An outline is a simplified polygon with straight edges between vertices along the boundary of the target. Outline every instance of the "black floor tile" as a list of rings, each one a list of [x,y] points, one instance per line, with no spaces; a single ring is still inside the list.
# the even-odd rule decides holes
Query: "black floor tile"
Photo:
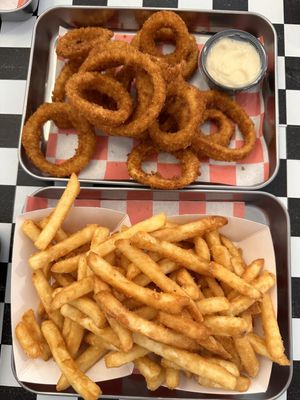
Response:
[[[0,47],[0,79],[26,80],[30,53],[30,48],[18,48]]]
[[[5,114],[0,114],[0,148],[17,148],[18,146],[21,122],[21,115]]]
[[[300,156],[300,126],[288,125],[286,128],[286,134],[287,154],[287,159],[294,159],[298,160]]]
[[[4,307],[3,324],[2,335],[1,344],[11,345],[12,344],[11,327],[11,319],[10,315],[11,309],[10,304],[6,303],[5,302]]]
[[[178,0],[143,0],[143,7],[147,7],[164,8],[177,8],[178,6]]]
[[[286,91],[282,89],[281,88],[278,92],[279,98],[278,96],[279,104],[279,123],[282,124],[286,124]]]
[[[283,1],[284,7],[284,23],[289,24],[300,24],[300,9],[299,0],[285,0]]]
[[[284,25],[282,24],[273,24],[274,27],[277,33],[277,44],[278,56],[284,56],[285,54],[284,34]]]
[[[292,280],[292,317],[295,318],[300,318],[300,290],[299,292],[300,284],[300,278],[293,277]]]
[[[213,9],[218,10],[233,10],[244,11],[248,11],[248,0],[213,0]]]
[[[16,188],[15,186],[5,185],[1,185],[0,188],[0,222],[9,223],[12,221],[14,204],[15,192]]]
[[[300,236],[300,212],[299,214],[300,206],[300,199],[298,198],[288,198],[288,209],[290,217],[291,227],[291,235],[294,236]]]
[[[107,6],[107,0],[73,0],[73,5],[82,5],[99,6]]]
[[[276,196],[281,197],[286,197],[287,195],[287,175],[286,160],[281,158],[280,162],[280,166],[277,175],[271,183],[264,188],[264,191],[268,192]]]
[[[285,57],[285,63],[286,83],[286,89],[299,90],[300,90],[300,57]]]
[[[2,302],[3,303],[5,298],[6,282],[7,277],[8,263],[0,263],[0,302]]]

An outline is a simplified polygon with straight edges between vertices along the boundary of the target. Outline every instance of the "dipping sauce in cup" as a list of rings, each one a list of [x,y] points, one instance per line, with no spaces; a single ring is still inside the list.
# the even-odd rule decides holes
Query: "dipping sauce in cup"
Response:
[[[210,87],[216,89],[231,92],[245,91],[259,84],[265,74],[267,67],[267,56],[264,48],[257,38],[247,32],[233,29],[220,32],[211,37],[205,44],[202,50],[199,63],[202,70]]]

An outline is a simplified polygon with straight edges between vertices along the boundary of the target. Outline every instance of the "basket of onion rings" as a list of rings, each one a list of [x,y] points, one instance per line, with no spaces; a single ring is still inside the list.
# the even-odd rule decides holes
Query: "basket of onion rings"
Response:
[[[257,148],[262,149],[266,147],[255,123],[240,103],[226,94],[213,90],[200,90],[196,82],[200,46],[195,36],[189,32],[185,21],[176,13],[169,11],[159,11],[146,16],[140,23],[140,31],[123,41],[109,29],[93,26],[73,29],[58,38],[55,52],[62,66],[56,79],[52,94],[52,102],[42,104],[27,120],[22,131],[22,144],[31,163],[46,175],[59,178],[86,171],[98,148],[99,137],[120,137],[112,142],[126,140],[130,145],[126,163],[128,178],[152,188],[163,189],[180,189],[200,180],[213,181],[203,166],[209,164],[216,170],[233,164],[239,166],[254,154]],[[52,121],[58,130],[75,132],[78,137],[78,144],[74,155],[65,160],[63,148],[57,164],[41,151],[41,130],[46,121]],[[147,160],[159,160],[162,154],[167,154],[167,160],[162,168],[143,168]],[[174,157],[178,160],[180,171],[172,165]],[[268,164],[264,150],[260,164]],[[213,128],[207,128],[209,122],[213,123]],[[172,48],[166,53],[164,48]]]

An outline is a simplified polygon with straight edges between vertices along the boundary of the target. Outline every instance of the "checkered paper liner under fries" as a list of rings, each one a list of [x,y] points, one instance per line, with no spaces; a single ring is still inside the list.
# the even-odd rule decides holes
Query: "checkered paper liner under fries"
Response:
[[[131,219],[133,212],[128,215],[120,210],[95,207],[95,203],[92,203],[94,207],[88,207],[89,202],[85,201],[84,207],[80,207],[80,200],[76,201],[75,207],[71,207],[74,201],[66,200],[69,188],[69,184],[55,210],[42,207],[41,199],[37,198],[35,205],[36,211],[26,212],[17,218],[13,251],[12,274],[12,300],[11,307],[13,332],[21,319],[24,325],[29,317],[28,313],[23,315],[30,308],[36,310],[39,302],[38,297],[32,283],[32,277],[34,272],[40,271],[38,263],[44,264],[42,254],[52,255],[55,262],[55,246],[59,245],[64,248],[64,244],[72,238],[71,242],[77,241],[74,236],[78,237],[78,231],[95,229],[94,224],[98,224],[103,227],[99,230],[108,233],[107,227],[112,232],[119,230],[126,233],[126,229],[130,232],[135,229]],[[245,263],[249,266],[252,261],[259,259],[264,259],[265,268],[276,277],[276,271],[274,250],[269,228],[265,225],[232,216],[233,207],[229,213],[222,207],[223,203],[219,203],[219,210],[228,218],[228,223],[219,229],[220,233],[226,237],[241,249]],[[14,357],[18,379],[22,381],[47,384],[56,384],[61,374],[57,366],[51,358],[46,362],[40,359],[30,359],[25,356],[14,333]],[[97,364],[87,372],[87,376],[97,382],[108,380],[128,375],[133,373],[133,364],[129,363],[119,368],[107,368],[101,359]],[[256,377],[252,379],[247,393],[265,392],[268,386],[272,367],[272,362],[266,358],[259,357],[260,368]],[[234,393],[228,390],[204,387],[201,382],[197,383],[195,379],[189,378],[182,372],[176,389],[202,393],[222,393],[226,394]],[[200,217],[191,206],[190,212],[168,218],[169,228],[162,234],[167,236],[167,231],[171,229],[171,236],[185,231],[179,229],[179,225],[189,226]],[[30,234],[27,238],[22,231],[24,220],[31,220],[42,229],[34,241],[36,248],[43,249],[39,254],[29,238]],[[73,236],[68,236],[52,246],[50,242],[54,234],[51,230],[57,221],[61,221],[56,227],[56,235],[63,235],[59,230],[63,227],[63,232],[68,235],[74,232]],[[61,291],[66,293],[63,288],[53,288],[52,300],[53,309],[59,307],[62,300]],[[134,331],[132,337],[137,345],[153,346],[154,342]],[[161,219],[163,214],[156,214],[162,212],[164,207],[158,207],[153,212],[156,217],[146,219],[140,218],[144,221],[142,226],[146,227],[152,219],[157,224]],[[50,346],[53,341],[53,335],[48,323],[42,323],[42,330]],[[277,306],[276,284],[269,292],[276,314]],[[164,324],[170,323],[168,313],[160,312],[159,319]],[[146,361],[141,358],[134,365],[142,371]],[[118,245],[118,250],[126,254],[126,245],[124,241]],[[44,225],[40,221],[49,214],[51,210],[53,211],[49,221]],[[34,197],[26,205],[25,210],[34,208]],[[79,186],[72,176],[72,183],[78,187],[73,195],[74,199],[79,192]],[[105,293],[99,297],[114,296],[102,288],[99,293]],[[111,246],[113,237],[99,246]],[[262,331],[261,326],[255,326],[255,332],[261,335]],[[237,340],[237,346],[243,346],[243,337]],[[229,276],[230,272],[219,265],[219,268]],[[92,278],[87,276],[84,281],[89,285]],[[64,303],[59,311],[64,315],[63,310],[68,304]],[[155,232],[153,237],[160,238],[161,232]],[[172,361],[176,364],[176,359],[163,361],[168,364]],[[218,214],[217,202],[213,211]],[[179,224],[177,229],[173,230],[174,224]],[[139,228],[141,232],[149,228]],[[49,206],[49,203],[43,202],[44,206]],[[106,252],[110,252],[110,247],[106,248]],[[55,347],[52,352],[55,358]],[[263,307],[267,309],[268,303]],[[27,264],[28,259],[31,268]],[[207,322],[210,319],[206,317]],[[53,314],[50,319],[54,318]],[[111,327],[115,326],[110,323]],[[245,284],[240,280],[239,282]]]
[[[265,114],[265,107],[262,92],[253,90],[248,92],[236,94],[235,99],[245,110],[251,118],[255,126],[257,137],[255,148],[246,159],[238,162],[222,162],[209,159],[201,159],[201,175],[197,178],[197,182],[216,183],[238,186],[252,186],[262,183],[269,178],[269,161],[268,148],[263,133],[263,125]],[[127,156],[136,144],[133,139],[123,137],[107,136],[98,132],[96,150],[93,158],[88,165],[78,176],[83,179],[100,180],[130,180],[126,166]],[[73,156],[77,141],[77,135],[70,130],[60,130],[52,123],[48,125],[46,134],[47,140],[46,157],[49,161],[58,163]],[[146,172],[157,171],[167,178],[173,177],[181,171],[174,157],[165,153],[161,153],[143,164]],[[51,82],[46,100],[50,101],[54,82],[64,64],[64,60],[58,59],[54,48],[50,54],[49,76]],[[209,89],[197,70],[192,78],[191,83],[203,90]],[[242,146],[243,140],[237,127],[236,132],[230,146],[235,147]],[[115,34],[113,39],[118,40],[131,41],[133,34]],[[209,36],[195,34],[200,51]],[[209,123],[205,123],[202,128],[203,132],[214,132],[214,126]],[[59,36],[62,36],[68,31],[60,26]]]

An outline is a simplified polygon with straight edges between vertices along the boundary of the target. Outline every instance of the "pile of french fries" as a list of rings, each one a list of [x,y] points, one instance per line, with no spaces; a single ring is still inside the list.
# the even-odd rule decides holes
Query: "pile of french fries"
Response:
[[[248,266],[243,259],[242,253],[231,240],[218,232],[228,222],[225,217],[211,216],[181,225],[169,222],[164,214],[159,214],[130,227],[123,226],[119,232],[111,234],[107,228],[96,224],[88,225],[71,235],[64,231],[62,225],[80,190],[76,175],[72,175],[62,196],[53,212],[41,221],[26,220],[21,228],[39,250],[28,259],[33,272],[32,281],[40,299],[36,317],[33,310],[26,311],[15,330],[16,336],[25,353],[31,358],[54,359],[62,371],[56,389],[61,392],[71,386],[85,399],[97,399],[101,394],[101,388],[84,373],[103,357],[107,368],[115,368],[131,362],[144,377],[148,390],[155,390],[163,384],[172,390],[180,385],[180,371],[203,386],[245,392],[259,370],[259,356],[263,356],[283,366],[289,366],[269,292],[275,284],[275,276],[264,268],[264,259],[255,259]],[[253,331],[258,319],[262,321],[263,337]]]

